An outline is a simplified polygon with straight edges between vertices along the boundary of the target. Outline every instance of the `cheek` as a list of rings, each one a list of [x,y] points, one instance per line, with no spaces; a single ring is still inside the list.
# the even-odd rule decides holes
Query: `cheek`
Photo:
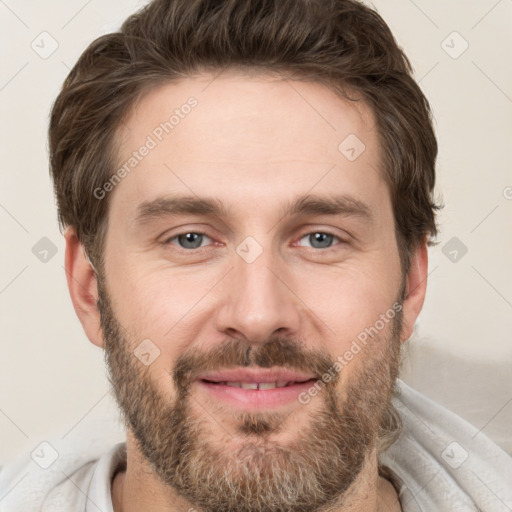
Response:
[[[116,295],[119,299],[116,313],[120,322],[124,325],[134,340],[131,350],[136,351],[139,344],[144,341],[157,356],[151,364],[149,370],[158,388],[174,395],[175,389],[171,375],[176,360],[195,340],[201,338],[201,331],[211,315],[204,315],[205,307],[208,303],[207,296],[215,281],[216,276],[197,271],[195,272],[171,271],[167,268],[156,267],[142,269],[134,265],[131,271],[126,270],[124,279],[117,282]]]
[[[386,274],[384,266],[358,266],[349,268],[330,269],[324,272],[319,272],[314,275],[304,275],[302,279],[296,281],[300,286],[297,293],[322,321],[325,325],[326,332],[332,349],[336,349],[338,353],[346,348],[360,333],[374,325],[383,315],[389,314],[398,293],[399,281],[395,272]]]
[[[154,336],[159,339],[163,338],[166,334],[170,336],[173,330],[182,324],[181,319],[187,318],[192,309],[211,287],[211,280],[206,272],[170,268],[166,263],[152,263],[144,265],[135,260],[126,262],[112,270],[109,280],[112,284],[111,288],[113,296],[118,298],[115,305],[119,318],[127,328],[132,328],[140,335]]]

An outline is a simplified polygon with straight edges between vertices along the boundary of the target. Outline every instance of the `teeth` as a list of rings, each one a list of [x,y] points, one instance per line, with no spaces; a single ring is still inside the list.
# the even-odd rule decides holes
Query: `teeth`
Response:
[[[258,383],[250,383],[242,382],[240,387],[243,389],[258,389]]]
[[[282,381],[262,383],[248,382],[238,382],[232,381],[230,382],[220,382],[219,384],[225,385],[238,388],[255,390],[257,389],[264,390],[285,387],[290,383],[287,381]]]
[[[265,389],[273,389],[280,386],[277,386],[277,383],[261,383],[260,382],[259,387],[260,390]]]

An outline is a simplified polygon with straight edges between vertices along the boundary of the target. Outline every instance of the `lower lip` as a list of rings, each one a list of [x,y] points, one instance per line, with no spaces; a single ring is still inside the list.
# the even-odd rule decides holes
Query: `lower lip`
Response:
[[[313,379],[306,382],[294,384],[280,388],[267,389],[265,390],[245,389],[219,384],[214,384],[204,381],[196,381],[200,386],[205,391],[215,398],[223,401],[239,409],[254,410],[260,410],[282,406],[298,400],[299,395],[307,390],[314,384],[315,380]]]

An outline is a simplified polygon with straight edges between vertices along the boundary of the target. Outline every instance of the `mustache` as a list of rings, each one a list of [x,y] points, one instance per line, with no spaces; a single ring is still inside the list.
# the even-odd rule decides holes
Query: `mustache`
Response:
[[[191,384],[200,374],[212,371],[244,367],[253,367],[270,368],[276,366],[311,373],[320,377],[330,369],[336,363],[325,350],[319,349],[314,350],[306,348],[301,341],[278,337],[273,337],[263,344],[254,344],[242,340],[234,339],[203,352],[198,352],[197,348],[186,351],[177,359],[174,368],[171,373],[175,386],[182,396],[186,395]],[[335,386],[340,377],[338,373],[328,384]]]

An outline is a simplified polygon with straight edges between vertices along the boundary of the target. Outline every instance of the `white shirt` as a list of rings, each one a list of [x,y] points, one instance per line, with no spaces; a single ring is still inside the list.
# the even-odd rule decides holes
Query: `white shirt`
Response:
[[[391,469],[399,483],[399,498],[404,512],[512,512],[512,457],[466,421],[414,390],[399,379],[397,385],[401,395],[392,399],[403,421],[403,431],[398,440],[381,457],[381,462]],[[0,512],[112,512],[111,483],[116,471],[124,467],[126,459],[126,444],[121,442],[102,450],[101,443],[84,440],[81,445],[70,446],[61,441],[53,440],[50,446],[43,445],[39,453],[24,455],[0,471]],[[33,460],[39,456],[45,466],[52,461],[53,446],[60,455],[48,468],[44,469]]]

